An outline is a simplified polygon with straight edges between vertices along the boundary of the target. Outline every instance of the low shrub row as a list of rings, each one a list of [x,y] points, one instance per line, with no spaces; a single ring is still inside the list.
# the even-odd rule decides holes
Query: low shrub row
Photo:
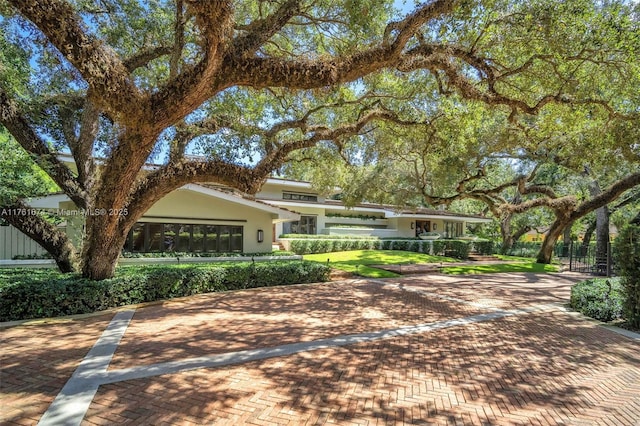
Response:
[[[624,300],[623,289],[619,278],[598,278],[587,280],[574,285],[571,290],[570,304],[571,308],[582,313],[587,316],[605,322],[621,318],[623,315],[623,308]]]
[[[482,255],[493,255],[495,252],[495,245],[494,241],[486,240],[477,240],[472,242],[473,246],[478,253]]]
[[[236,262],[229,264],[203,265],[168,265],[119,267],[114,278],[101,281],[92,281],[73,274],[62,274],[53,270],[36,270],[12,269],[0,270],[0,321],[5,321],[87,313],[125,305],[209,292],[291,284],[327,281],[331,270],[328,266],[314,262],[294,261],[275,261],[271,262]]]
[[[541,249],[542,242],[515,242],[512,247],[507,250],[500,250],[501,254],[520,257],[530,257],[535,258]],[[568,257],[568,246],[561,242],[557,242],[554,248],[554,256],[559,257]]]
[[[396,250],[409,251],[434,255],[447,256],[462,259],[467,259],[470,251],[474,248],[484,254],[491,254],[493,245],[491,242],[456,240],[429,240],[407,239],[398,240],[374,239],[348,239],[307,238],[303,239],[291,239],[290,250],[297,254],[311,254],[353,250]]]
[[[381,240],[371,239],[337,239],[333,240],[327,239],[295,239],[291,241],[289,249],[296,254],[309,254],[333,252],[337,251],[360,250],[369,250],[378,249],[381,244]]]
[[[226,252],[177,252],[173,251],[161,252],[130,252],[126,251],[121,254],[121,258],[178,258],[223,257],[248,257],[271,256],[287,256],[292,255],[295,253],[284,251],[275,251],[267,253],[262,252],[258,253]],[[51,259],[52,257],[49,253],[37,254],[36,253],[29,255],[16,255],[12,257],[12,260],[24,260],[47,259]]]
[[[370,240],[379,240],[379,238],[375,236],[365,235],[336,235],[314,234],[283,234],[278,238],[291,239],[328,239],[333,240],[337,239]]]
[[[258,253],[251,253],[233,252],[229,253],[211,252],[147,252],[143,253],[133,252],[123,252],[121,257],[126,258],[191,258],[212,257],[216,258],[227,257],[250,257],[273,256],[287,256],[294,255],[295,253],[284,251],[274,251],[267,253],[262,252]]]

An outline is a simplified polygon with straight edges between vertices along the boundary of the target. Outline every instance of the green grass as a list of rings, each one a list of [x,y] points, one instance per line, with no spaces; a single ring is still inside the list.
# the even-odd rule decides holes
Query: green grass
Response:
[[[535,261],[535,257],[527,257],[517,256],[501,255],[498,254],[494,256],[498,257],[501,260],[503,260],[511,262],[523,262],[530,263]],[[561,264],[560,260],[556,257],[555,256],[552,260],[552,264],[560,265]]]
[[[497,254],[495,255],[498,259],[511,262],[527,262],[527,263],[531,262],[535,259],[530,257],[514,256]]]
[[[304,260],[328,263],[333,268],[357,274],[364,277],[377,278],[388,278],[400,276],[397,274],[368,266],[370,265],[409,264],[451,262],[456,262],[459,260],[449,257],[435,256],[419,253],[405,251],[385,250],[356,250],[349,251],[304,255]]]
[[[461,274],[499,273],[518,272],[546,273],[559,271],[556,265],[541,264],[535,263],[529,261],[529,263],[515,263],[495,264],[481,265],[459,266],[446,267],[441,270],[443,273],[456,275]]]

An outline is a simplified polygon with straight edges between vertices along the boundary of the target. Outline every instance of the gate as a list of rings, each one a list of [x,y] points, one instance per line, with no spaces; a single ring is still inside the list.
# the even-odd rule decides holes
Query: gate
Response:
[[[611,252],[611,243],[607,241],[606,250],[601,253],[597,253],[597,245],[594,243],[584,247],[581,242],[572,241],[569,252],[569,271],[578,272],[601,276],[605,276],[609,277],[613,275],[613,266]]]

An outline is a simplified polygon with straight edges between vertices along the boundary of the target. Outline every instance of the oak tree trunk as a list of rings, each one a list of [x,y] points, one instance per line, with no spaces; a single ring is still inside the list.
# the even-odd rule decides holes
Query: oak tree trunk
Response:
[[[509,250],[513,247],[514,240],[511,234],[511,215],[502,218],[500,222],[500,229],[502,241],[501,252],[503,254],[507,254]]]
[[[607,205],[604,205],[596,209],[596,264],[601,265],[607,264],[609,237],[609,221],[610,213]],[[599,183],[594,179],[589,186],[590,193],[593,198],[603,193],[602,192]]]
[[[593,235],[596,229],[597,224],[595,220],[591,222],[590,222],[585,232],[583,240],[581,247],[582,252],[586,253],[586,252],[591,241]]]
[[[602,265],[607,264],[609,237],[609,226],[610,216],[608,207],[604,206],[596,210],[596,263]]]
[[[99,216],[88,216],[85,225],[85,232],[82,251],[82,275],[87,278],[94,280],[101,280],[113,277],[117,263],[126,240],[129,229],[120,224],[117,216]]]
[[[563,231],[563,238],[562,253],[561,257],[568,257],[570,248],[571,240],[571,234],[573,223],[571,223],[567,225]]]
[[[572,220],[562,217],[555,220],[550,227],[544,239],[536,260],[537,263],[550,264],[552,259],[556,242],[567,226],[569,226]]]
[[[502,242],[501,253],[506,255],[513,246],[521,237],[532,229],[532,227],[527,225],[518,228],[512,232],[512,226],[511,221],[512,215],[507,215],[502,218],[500,222],[500,227]]]

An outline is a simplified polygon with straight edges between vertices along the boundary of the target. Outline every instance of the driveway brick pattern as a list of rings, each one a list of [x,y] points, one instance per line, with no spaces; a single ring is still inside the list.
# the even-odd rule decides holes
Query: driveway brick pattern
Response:
[[[147,362],[162,362],[183,358],[265,347],[379,330],[481,314],[481,309],[432,297],[416,292],[408,292],[392,286],[382,286],[376,283],[354,281],[264,289],[242,292],[209,295],[198,300],[150,307],[138,311],[119,345],[110,365],[110,369],[126,368]]]
[[[0,329],[0,423],[35,424],[64,385],[105,328],[113,315],[109,314],[88,318],[79,321],[63,320],[48,324],[31,325]]]
[[[200,370],[102,386],[88,413],[87,424],[101,424],[101,418],[144,418],[154,424],[270,424],[505,424],[637,424],[640,410],[640,359],[637,346],[603,329],[560,312],[549,312],[476,324],[414,336],[330,349],[213,370]],[[566,327],[559,331],[556,323],[565,323]]]
[[[110,371],[210,354],[260,348],[473,316],[483,312],[545,305],[540,310],[414,334],[296,353],[269,359],[101,384],[81,424],[279,424],[394,424],[475,425],[554,424],[577,425],[640,425],[640,342],[612,332],[562,309],[568,298],[570,285],[581,278],[565,274],[549,275],[507,274],[471,277],[414,276],[393,280],[359,280],[200,296],[138,309],[111,362]],[[0,424],[34,424],[111,318],[102,316],[66,323],[0,329],[3,345]],[[49,366],[46,347],[57,348]],[[30,411],[25,410],[27,402],[36,403]],[[12,354],[3,353],[6,345]]]

